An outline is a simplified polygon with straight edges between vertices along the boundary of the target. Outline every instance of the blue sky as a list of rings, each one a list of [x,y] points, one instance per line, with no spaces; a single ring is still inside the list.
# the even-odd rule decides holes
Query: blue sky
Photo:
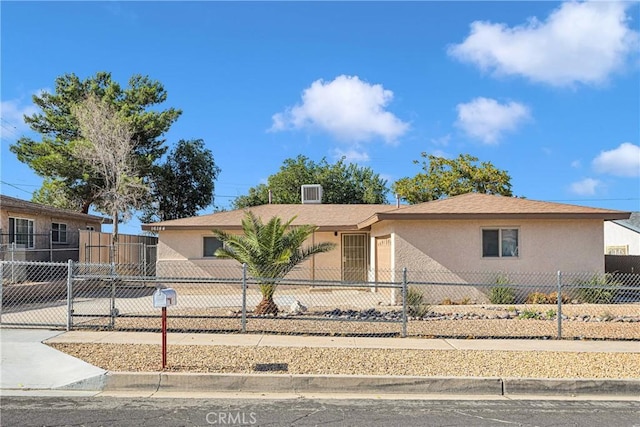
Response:
[[[451,157],[467,152],[511,174],[514,194],[528,198],[634,211],[640,210],[640,2],[204,2],[0,2],[1,10],[2,194],[28,199],[42,181],[7,149],[20,135],[32,135],[21,117],[36,112],[30,97],[40,91],[52,91],[56,77],[71,72],[84,79],[104,70],[125,87],[130,76],[141,73],[161,82],[169,94],[165,106],[183,109],[183,114],[166,136],[169,147],[181,139],[203,138],[222,171],[216,183],[215,205],[227,209],[233,199],[278,171],[284,159],[302,154],[315,161],[335,161],[341,156],[377,172],[390,183],[422,171],[414,162],[422,152]],[[120,230],[133,233],[141,231],[135,219]]]

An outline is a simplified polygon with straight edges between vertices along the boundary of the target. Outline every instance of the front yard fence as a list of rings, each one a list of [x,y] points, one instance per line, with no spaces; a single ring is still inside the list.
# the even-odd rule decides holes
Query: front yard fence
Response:
[[[116,264],[62,263],[18,261],[1,261],[0,268],[2,283],[0,290],[0,325],[10,327],[45,327],[69,330],[80,329],[159,332],[161,325],[161,309],[153,307],[153,294],[158,288],[171,287],[177,292],[177,305],[168,309],[168,332],[259,333],[320,335],[479,338],[543,338],[640,340],[640,274],[579,272],[542,272],[538,273],[422,271],[404,270],[369,273],[371,280],[347,281],[336,278],[345,277],[343,271],[296,269],[275,283],[270,271],[262,277],[239,265],[218,268],[215,273],[176,268],[167,276],[124,275]],[[279,309],[277,313],[259,314],[256,310],[264,291],[276,285],[273,299]]]

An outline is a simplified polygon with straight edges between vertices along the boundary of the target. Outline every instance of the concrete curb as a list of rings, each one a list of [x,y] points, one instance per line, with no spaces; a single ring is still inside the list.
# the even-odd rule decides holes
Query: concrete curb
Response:
[[[112,372],[105,375],[102,392],[128,392],[145,393],[168,392],[172,393],[233,392],[308,393],[396,394],[432,394],[494,396],[515,395],[581,396],[607,395],[616,396],[640,396],[640,380],[554,379],[489,378],[441,377],[316,375],[289,375],[267,374],[254,375],[234,374],[162,373]]]
[[[640,398],[640,379],[538,379],[516,378],[508,378],[503,380],[504,390],[504,395],[533,394],[563,396],[592,395],[633,396]]]

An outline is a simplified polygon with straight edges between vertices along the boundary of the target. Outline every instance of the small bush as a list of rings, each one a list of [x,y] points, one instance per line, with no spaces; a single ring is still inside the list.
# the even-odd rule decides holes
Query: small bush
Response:
[[[523,319],[538,319],[542,316],[537,311],[531,310],[524,310],[519,314],[518,318]]]
[[[582,303],[599,304],[609,304],[614,302],[617,291],[621,284],[613,280],[610,274],[595,274],[589,279],[584,281],[578,282],[577,297]]]
[[[548,319],[554,319],[552,318],[556,317],[557,313],[555,310],[551,309],[550,309],[545,313],[545,317]]]
[[[489,299],[492,304],[514,304],[516,297],[514,289],[506,286],[497,286],[490,289]]]
[[[407,304],[407,311],[410,316],[417,317],[423,317],[430,312],[431,306],[424,303],[424,294],[416,288],[410,287],[407,290],[406,302]]]
[[[555,304],[557,304],[558,300],[558,292],[553,292],[548,295],[548,303]],[[566,304],[570,302],[570,298],[565,294],[561,294],[561,303]]]
[[[526,301],[527,304],[545,304],[549,303],[549,297],[545,294],[541,292],[533,292],[528,295]]]

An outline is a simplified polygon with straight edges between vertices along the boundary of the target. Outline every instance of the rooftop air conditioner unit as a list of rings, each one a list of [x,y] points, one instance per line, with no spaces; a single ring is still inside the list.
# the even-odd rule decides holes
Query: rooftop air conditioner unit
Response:
[[[303,204],[318,204],[322,203],[322,189],[321,185],[317,184],[313,184],[309,185],[302,185],[301,190],[301,199]]]

